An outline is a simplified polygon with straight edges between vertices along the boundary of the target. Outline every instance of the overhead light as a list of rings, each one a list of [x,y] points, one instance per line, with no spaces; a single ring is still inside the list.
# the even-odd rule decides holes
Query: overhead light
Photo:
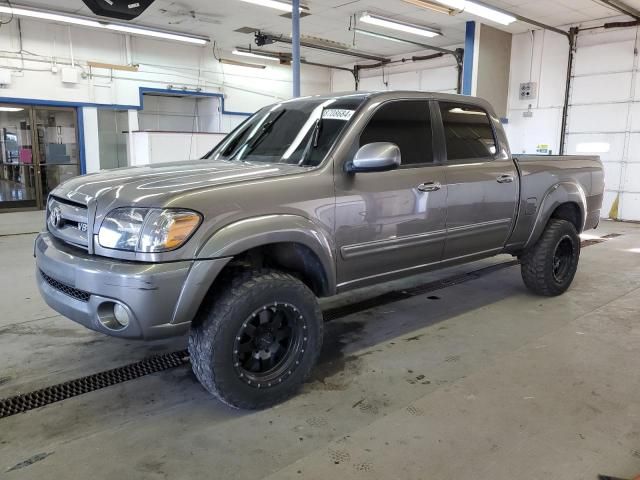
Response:
[[[230,59],[220,58],[219,61],[220,63],[230,65],[249,68],[261,69],[265,69],[266,65],[243,62]]]
[[[352,29],[358,34],[359,34],[375,38],[382,39],[399,43],[410,43],[398,38],[392,37],[374,32],[355,27],[357,28]]]
[[[231,52],[235,55],[250,57],[273,61],[280,62],[280,56],[273,56],[265,54],[252,52],[254,51],[240,49],[236,48]]]
[[[493,21],[500,24],[507,25],[514,23],[517,19],[511,15],[502,12],[496,9],[488,7],[483,4],[468,0],[437,0],[437,2],[452,8],[454,10],[471,14]]]
[[[275,9],[286,12],[292,12],[293,8],[290,3],[283,2],[275,0],[240,0],[245,2],[261,6]],[[300,11],[303,11],[303,8],[301,6]]]
[[[0,107],[0,112],[19,112],[24,110],[23,108],[11,107]]]
[[[441,35],[441,32],[430,28],[413,24],[402,22],[384,17],[383,17],[365,12],[360,16],[360,21],[382,27],[431,38]]]
[[[113,24],[110,23],[103,26],[107,29],[137,35],[147,36],[170,40],[179,41],[201,45],[208,43],[208,40],[198,37],[185,36],[180,34],[171,33],[162,31],[117,24]]]
[[[424,0],[404,0],[405,2],[419,7],[428,9],[436,12],[450,15],[454,13],[455,10],[449,7],[443,6],[430,1]]]
[[[110,22],[97,21],[90,18],[68,14],[63,14],[24,7],[13,7],[2,5],[0,7],[0,13],[70,24],[100,29],[118,31],[135,35],[146,36],[201,45],[208,43],[209,39],[205,37],[187,35],[142,27],[133,27],[128,25]]]
[[[0,6],[0,13],[10,14],[18,16],[35,18],[85,26],[90,27],[99,28],[103,27],[101,23],[97,21],[75,16],[65,15],[49,12],[18,7]]]
[[[404,44],[411,45],[425,49],[432,49],[435,48],[431,45],[401,38],[396,37],[371,31],[363,29],[355,26],[352,30],[359,34],[381,39]]]

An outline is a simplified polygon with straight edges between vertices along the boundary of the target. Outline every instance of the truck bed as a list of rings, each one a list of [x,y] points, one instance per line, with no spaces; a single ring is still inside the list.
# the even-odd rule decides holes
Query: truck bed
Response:
[[[520,206],[517,221],[514,230],[506,248],[517,249],[523,247],[534,232],[541,210],[550,207],[543,204],[552,191],[559,190],[558,185],[565,185],[569,188],[576,188],[583,198],[585,211],[584,216],[581,220],[583,224],[582,230],[593,229],[598,225],[604,190],[604,176],[601,162],[598,156],[576,155],[515,155],[513,159],[520,173]]]

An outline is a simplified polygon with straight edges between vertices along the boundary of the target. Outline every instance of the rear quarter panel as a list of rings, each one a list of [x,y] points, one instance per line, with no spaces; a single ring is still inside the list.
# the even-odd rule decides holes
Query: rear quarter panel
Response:
[[[507,251],[515,252],[532,244],[538,239],[552,214],[559,205],[569,202],[576,204],[580,210],[581,216],[579,232],[597,227],[599,221],[604,189],[604,179],[602,165],[598,156],[543,156],[524,155],[514,157],[521,177],[521,191],[517,222],[513,233],[507,245]]]

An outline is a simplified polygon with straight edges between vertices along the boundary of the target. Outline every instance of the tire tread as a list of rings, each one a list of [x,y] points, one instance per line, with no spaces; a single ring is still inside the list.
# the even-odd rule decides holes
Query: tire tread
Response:
[[[566,220],[552,219],[548,224],[541,237],[535,245],[522,256],[521,261],[521,273],[523,281],[528,288],[535,293],[542,296],[556,296],[562,294],[568,288],[561,288],[557,285],[549,281],[549,276],[548,265],[549,255],[553,254],[557,237],[562,234],[562,230],[569,229],[578,239],[578,257],[580,241],[574,226]]]
[[[223,382],[217,380],[212,357],[213,349],[222,330],[221,326],[227,321],[235,305],[242,301],[249,293],[258,289],[268,290],[275,283],[288,285],[288,288],[296,289],[314,305],[316,318],[318,319],[319,338],[316,349],[310,353],[313,357],[302,377],[307,380],[320,352],[323,329],[322,314],[315,296],[308,287],[291,275],[274,269],[238,269],[225,279],[230,283],[218,293],[214,293],[205,301],[192,326],[189,341],[189,350],[193,370],[197,378],[206,390],[212,394],[216,399],[233,408],[248,409],[260,409],[279,403],[291,396],[293,389],[284,391],[278,397],[271,397],[267,402],[248,402],[235,396],[232,390],[226,388]]]

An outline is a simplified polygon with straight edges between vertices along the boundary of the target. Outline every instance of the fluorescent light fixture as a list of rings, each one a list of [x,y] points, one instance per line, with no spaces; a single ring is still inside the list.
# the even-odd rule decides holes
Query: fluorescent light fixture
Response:
[[[516,18],[512,16],[473,2],[467,1],[465,5],[464,11],[495,22],[501,24],[505,25],[509,25],[515,22]]]
[[[585,154],[608,153],[611,149],[610,143],[604,142],[586,142],[584,143],[578,143],[576,147],[576,152]]]
[[[199,45],[204,45],[209,42],[209,38],[181,34],[160,30],[109,22],[97,21],[90,18],[69,14],[63,14],[24,7],[13,7],[2,5],[0,7],[0,13],[19,16],[70,24],[100,29],[112,30],[135,35],[146,36],[189,43]]]
[[[461,11],[465,9],[466,3],[469,3],[465,0],[435,0],[439,3],[445,5],[451,9],[455,11]]]
[[[11,107],[0,107],[0,112],[19,112],[24,110],[23,108]]]
[[[230,65],[242,67],[258,69],[265,69],[266,67],[265,65],[259,64],[250,63],[238,61],[231,59],[220,58],[219,61],[221,64],[225,64]]]
[[[403,0],[406,2],[419,7],[424,8],[440,13],[452,15],[454,11],[451,7],[443,6],[427,0]]]
[[[486,6],[485,5],[468,0],[436,0],[440,3],[455,10],[475,15],[500,24],[509,25],[517,20],[516,18],[500,11]]]
[[[203,38],[193,37],[172,33],[149,29],[117,24],[106,24],[104,28],[111,30],[137,35],[147,36],[164,39],[185,42],[200,45],[204,45],[209,42]]]
[[[374,32],[358,28],[354,28],[354,31],[358,34],[359,34],[371,37],[405,44],[411,42],[405,42],[404,40],[393,37],[388,36]]]
[[[240,0],[242,1],[260,6],[267,7],[279,10],[285,12],[292,12],[293,8],[290,3],[283,2],[275,0]],[[304,10],[301,6],[300,11]]]
[[[49,12],[29,9],[18,7],[0,6],[0,13],[11,14],[18,16],[35,18],[84,26],[98,28],[102,28],[102,24],[97,21],[75,16],[60,14]]]
[[[384,17],[364,12],[360,17],[360,21],[366,23],[407,33],[432,38],[441,35],[441,32],[430,28],[413,24],[402,22]]]
[[[236,48],[232,53],[236,55],[267,60],[273,61],[280,62],[279,56],[273,56],[265,54],[257,53],[248,50],[244,50]]]

